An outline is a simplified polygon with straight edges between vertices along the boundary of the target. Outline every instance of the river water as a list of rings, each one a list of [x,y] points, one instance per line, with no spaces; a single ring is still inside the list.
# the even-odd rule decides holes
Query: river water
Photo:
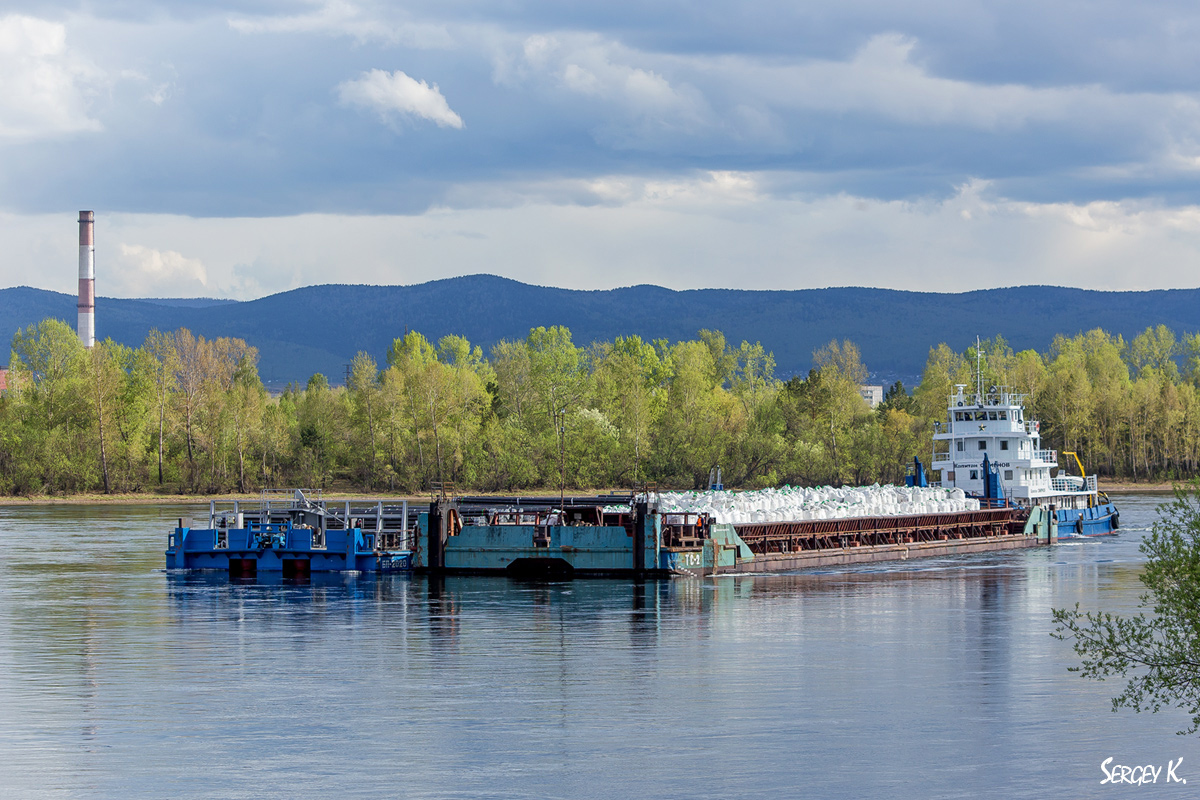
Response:
[[[5,797],[381,797],[441,798],[1032,797],[1190,796],[1182,783],[1167,783],[1168,762],[1183,758],[1174,775],[1200,784],[1200,739],[1174,735],[1187,724],[1183,713],[1111,713],[1110,699],[1123,684],[1090,682],[1066,671],[1076,661],[1069,644],[1052,639],[1050,608],[1075,605],[1128,612],[1137,605],[1140,543],[1162,496],[1122,495],[1120,535],[1030,550],[881,565],[817,573],[636,582],[593,579],[541,584],[498,578],[316,578],[310,585],[245,584],[162,572],[167,529],[186,511],[176,506],[0,506],[0,786]],[[1102,761],[1163,767],[1156,785],[1103,785]]]

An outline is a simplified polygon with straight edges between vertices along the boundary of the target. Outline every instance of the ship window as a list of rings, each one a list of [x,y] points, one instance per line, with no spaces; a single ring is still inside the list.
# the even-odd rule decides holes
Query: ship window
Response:
[[[957,445],[956,449],[960,452],[964,451],[964,440],[957,440],[956,445]]]
[[[978,449],[982,451],[982,450],[986,450],[987,445],[986,440],[980,440],[978,443]]]
[[[1005,470],[1004,476],[1006,481],[1011,481],[1013,478],[1013,470]]]
[[[999,419],[1002,420],[1006,420],[1007,418],[1007,412],[1003,410],[999,412]]]
[[[997,412],[993,411],[989,411],[989,420],[992,421],[996,421],[997,419]]]
[[[975,420],[979,421],[983,421],[987,419],[987,411],[977,411],[974,416]]]
[[[978,472],[975,470],[971,470],[970,473],[970,480],[975,481],[973,480],[978,480]]]
[[[1000,450],[1009,450],[1009,444],[1008,440],[1000,440]]]
[[[955,411],[955,420],[958,421],[962,421],[963,419],[963,413],[959,411]]]

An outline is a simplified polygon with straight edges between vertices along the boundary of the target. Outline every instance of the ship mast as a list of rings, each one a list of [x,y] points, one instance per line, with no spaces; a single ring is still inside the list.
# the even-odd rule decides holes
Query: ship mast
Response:
[[[984,401],[983,399],[982,378],[982,357],[980,340],[977,334],[976,352],[977,358],[977,368],[976,372],[977,386],[977,404],[982,405]]]

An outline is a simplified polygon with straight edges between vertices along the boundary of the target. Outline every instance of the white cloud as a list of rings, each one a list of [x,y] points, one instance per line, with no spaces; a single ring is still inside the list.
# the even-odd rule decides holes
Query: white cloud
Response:
[[[305,13],[280,16],[240,16],[229,19],[228,24],[232,29],[245,34],[280,33],[320,33],[349,36],[361,42],[378,41],[388,44],[399,44],[420,48],[447,48],[454,43],[446,28],[442,25],[391,19],[375,10],[366,13],[359,5],[343,0],[326,0]]]
[[[9,15],[0,17],[0,139],[25,140],[70,133],[101,130],[100,123],[88,116],[86,97],[90,84],[98,77],[95,71],[67,50],[65,25],[27,16]]]
[[[208,283],[208,272],[202,261],[184,256],[180,253],[172,250],[159,250],[144,246],[121,243],[118,248],[119,254],[119,266],[114,270],[108,270],[101,285],[105,287],[103,294],[132,297],[167,297],[204,295],[213,292]]]
[[[414,216],[307,214],[290,217],[205,219],[149,214],[98,214],[98,291],[103,295],[256,297],[302,286],[328,283],[407,284],[488,271],[530,283],[586,289],[650,283],[676,288],[790,289],[853,285],[946,293],[1015,285],[1048,284],[1110,290],[1196,287],[1200,250],[1200,208],[1136,200],[1038,204],[996,197],[987,182],[971,181],[946,200],[882,201],[851,195],[781,195],[770,190],[779,183],[802,184],[804,176],[722,171],[655,180],[623,175],[502,187],[489,196],[485,185],[460,187],[474,205],[439,208]],[[75,293],[74,213],[32,217],[0,214],[0,285],[28,284]],[[105,241],[140,243],[117,247],[117,257],[104,258]]]
[[[816,60],[801,64],[777,65],[741,58],[720,59],[697,64],[706,71],[718,71],[738,82],[740,90],[777,108],[792,108],[840,113],[859,112],[924,126],[950,124],[985,129],[1011,129],[1036,121],[1067,121],[1079,114],[1115,116],[1117,111],[1130,112],[1147,99],[1141,95],[1118,95],[1099,86],[1075,86],[1040,88],[1017,84],[982,84],[932,75],[912,58],[917,40],[896,33],[874,35],[849,61]],[[1180,98],[1161,97],[1155,101],[1163,105],[1178,103]]]
[[[549,79],[551,84],[571,92],[601,101],[643,123],[650,122],[682,131],[695,131],[713,124],[709,107],[702,94],[689,84],[676,85],[662,72],[647,62],[670,61],[631,50],[617,43],[594,35],[558,33],[533,35],[522,41],[516,66],[507,56],[498,56],[494,77],[499,82]]]
[[[355,79],[344,82],[337,87],[339,98],[343,104],[373,110],[386,120],[397,114],[414,116],[433,121],[440,127],[463,128],[463,122],[460,116],[452,110],[436,84],[431,86],[424,81],[417,81],[398,69],[393,74],[376,68]]]

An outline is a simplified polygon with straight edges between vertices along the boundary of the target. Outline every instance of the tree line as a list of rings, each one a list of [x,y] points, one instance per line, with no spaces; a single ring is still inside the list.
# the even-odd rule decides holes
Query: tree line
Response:
[[[772,355],[757,343],[732,346],[719,331],[701,331],[695,341],[646,341],[634,335],[578,347],[566,327],[534,328],[525,339],[499,342],[487,354],[460,336],[447,336],[434,343],[415,331],[393,341],[382,366],[362,352],[353,359],[345,386],[333,387],[322,374],[271,397],[257,375],[257,351],[239,339],[198,337],[186,330],[150,333],[139,349],[108,340],[84,350],[70,325],[48,319],[13,336],[8,390],[0,399],[0,494],[166,491],[212,493],[293,487],[420,493],[440,484],[479,491],[636,486],[702,487],[718,465],[728,486],[901,482],[914,454],[928,460],[934,421],[945,419],[947,397],[955,383],[973,385],[975,364],[982,363],[985,382],[1007,385],[1028,395],[1028,416],[1041,418],[1045,445],[1081,451],[1089,468],[1117,477],[1172,478],[1195,474],[1200,453],[1200,336],[1177,337],[1164,327],[1148,330],[1128,343],[1100,330],[1053,340],[1047,353],[1015,352],[999,337],[960,353],[943,344],[931,349],[923,378],[911,397],[899,382],[890,387],[882,405],[872,411],[859,393],[869,374],[854,343],[833,341],[816,352],[808,375],[779,380]]]

